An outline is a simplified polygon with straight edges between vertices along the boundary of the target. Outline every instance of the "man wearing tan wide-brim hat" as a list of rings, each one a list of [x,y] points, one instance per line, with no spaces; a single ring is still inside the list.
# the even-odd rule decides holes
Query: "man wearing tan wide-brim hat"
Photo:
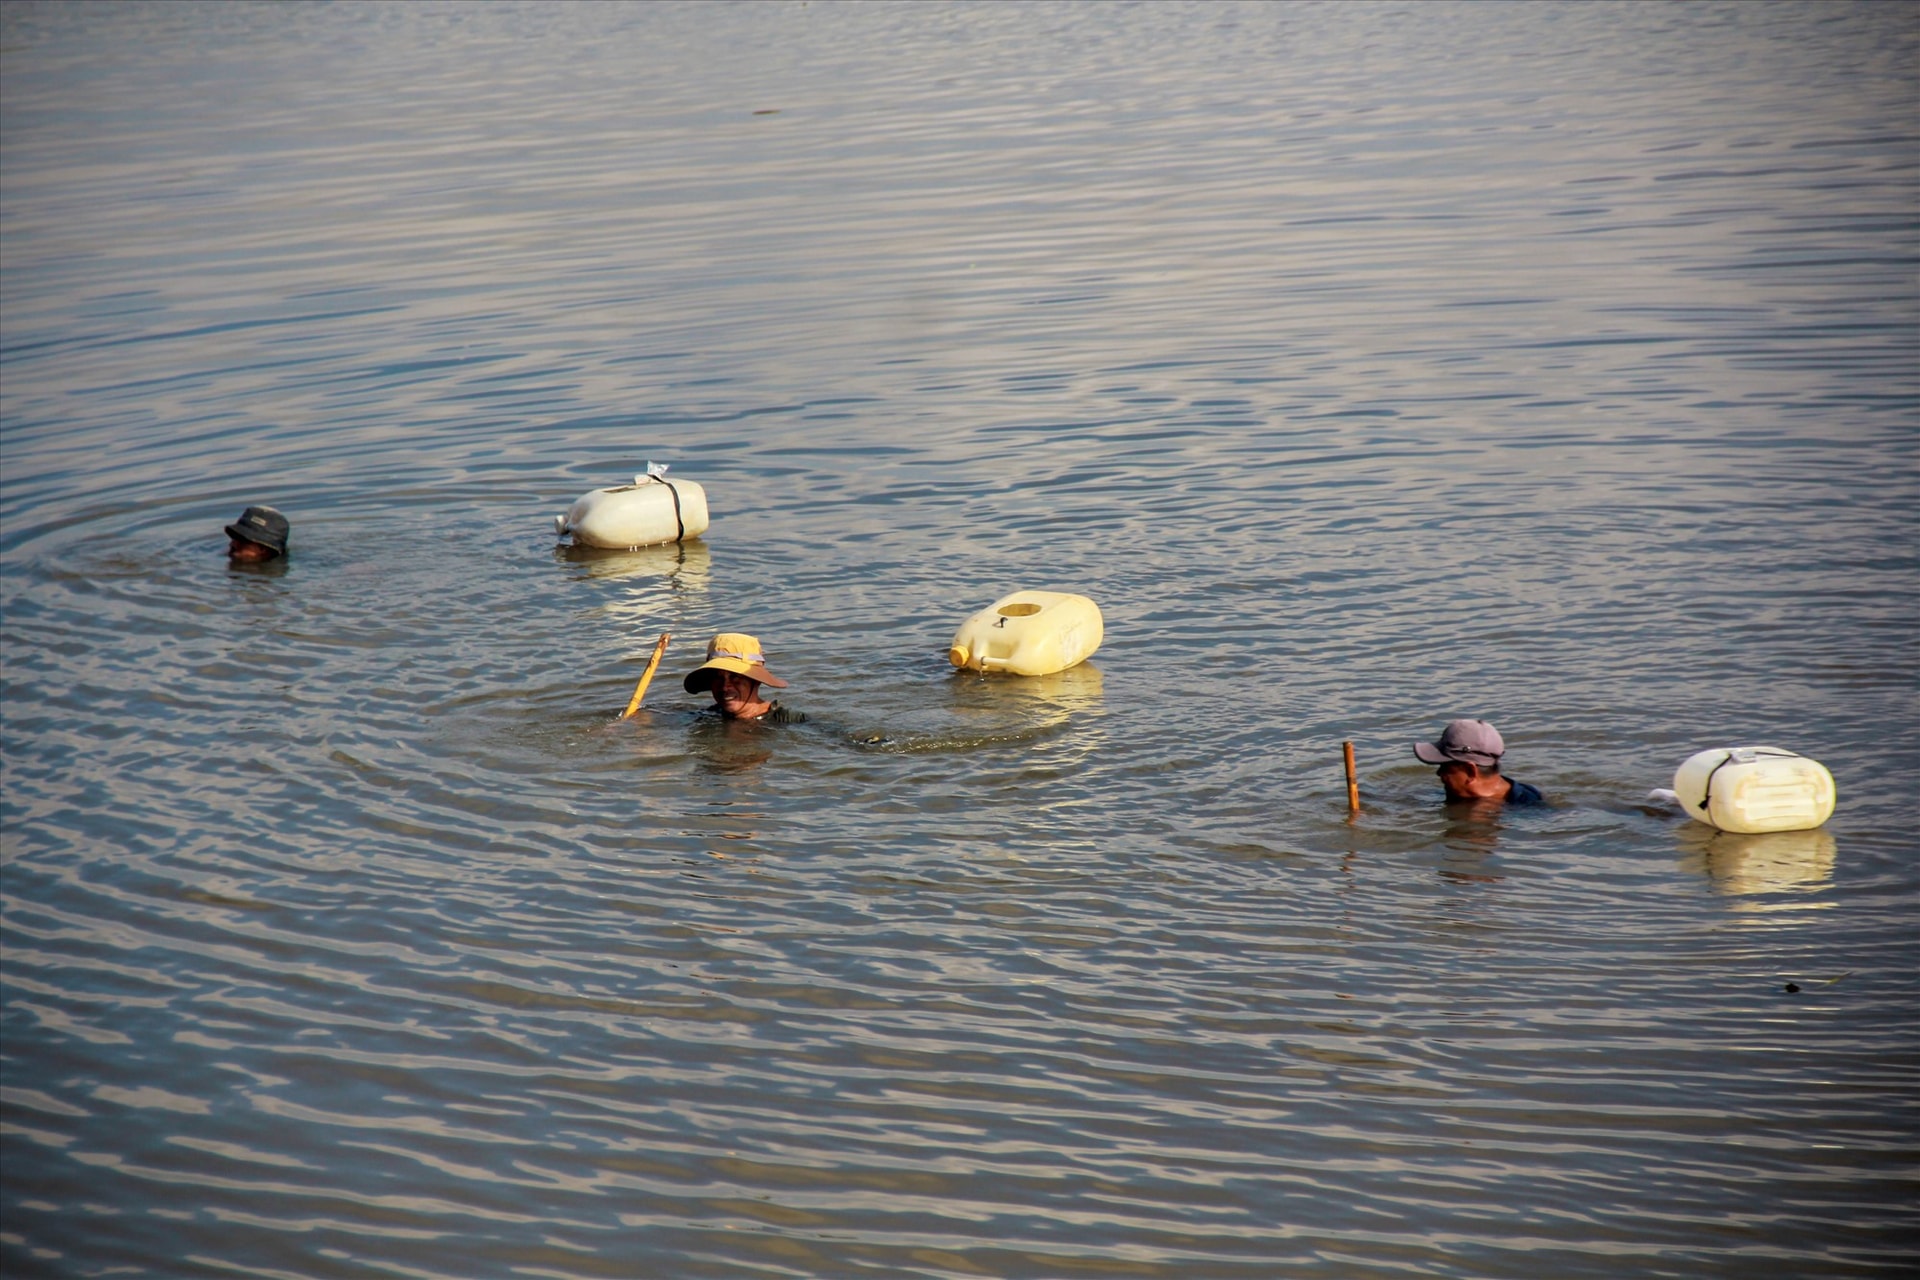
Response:
[[[795,723],[805,720],[805,715],[782,708],[777,702],[760,698],[760,685],[787,688],[787,682],[773,675],[767,668],[759,639],[743,633],[722,633],[714,636],[707,646],[705,663],[684,677],[683,686],[688,693],[710,692],[719,714],[731,720],[754,720],[769,723]]]

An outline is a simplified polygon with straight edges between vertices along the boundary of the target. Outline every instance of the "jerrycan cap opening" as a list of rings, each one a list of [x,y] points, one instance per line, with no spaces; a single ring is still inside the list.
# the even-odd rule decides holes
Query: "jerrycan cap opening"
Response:
[[[1028,617],[1039,613],[1042,609],[1041,605],[1030,602],[1014,602],[1002,606],[997,612],[1004,617]]]

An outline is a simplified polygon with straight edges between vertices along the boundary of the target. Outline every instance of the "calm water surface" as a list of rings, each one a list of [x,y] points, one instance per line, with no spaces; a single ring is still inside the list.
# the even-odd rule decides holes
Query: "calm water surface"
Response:
[[[1920,1266],[1920,997],[1915,439],[1920,438],[1920,10],[1883,5],[7,5],[0,12],[0,604],[4,609],[0,1270],[9,1276],[538,1277],[1896,1277]],[[1805,751],[1837,775],[1840,807],[1822,832],[1720,837],[1641,803],[1694,750],[1757,741]],[[1083,591],[1103,606],[1108,640],[1089,666],[1029,682],[952,675],[943,650],[959,619],[1019,586]],[[688,546],[586,557],[555,549],[552,516],[655,459],[709,488],[713,529]],[[1550,810],[1450,815],[1406,744],[1459,714],[1492,718]],[[713,724],[677,684],[711,632],[754,631],[810,723],[778,732]],[[219,527],[256,501],[292,516],[288,562],[229,569]],[[658,632],[677,637],[643,715],[614,724]],[[1366,807],[1346,820],[1340,741],[1356,742]]]

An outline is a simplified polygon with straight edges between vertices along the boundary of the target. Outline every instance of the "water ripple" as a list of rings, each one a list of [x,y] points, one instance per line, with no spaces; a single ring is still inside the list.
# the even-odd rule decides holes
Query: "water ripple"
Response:
[[[6,8],[0,22],[7,311],[0,329],[0,699],[2,1270],[8,1274],[1026,1276],[1900,1274],[1912,1261],[1914,730],[1916,307],[1912,25],[1902,9],[1345,7],[495,6]],[[1819,756],[1840,780],[1840,810],[1821,832],[1719,835],[1641,800],[1695,749],[1775,740]],[[1091,664],[1027,682],[951,673],[942,655],[957,620],[1020,586],[1081,590],[1102,604],[1108,638]],[[620,554],[555,551],[551,516],[654,459],[708,486],[715,524],[701,542]],[[1490,716],[1551,808],[1490,818],[1445,810],[1406,746],[1454,715]],[[756,632],[808,722],[779,731],[714,722],[677,685],[706,634]],[[293,513],[289,561],[229,569],[218,529],[255,500]],[[641,714],[616,720],[660,631],[675,644]],[[1347,815],[1340,743],[1358,747],[1363,811]]]

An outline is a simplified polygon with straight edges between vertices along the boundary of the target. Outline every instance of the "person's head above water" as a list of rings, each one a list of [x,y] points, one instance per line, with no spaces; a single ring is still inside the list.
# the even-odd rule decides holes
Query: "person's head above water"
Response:
[[[1479,719],[1457,719],[1448,723],[1436,742],[1412,744],[1415,755],[1424,762],[1439,765],[1438,774],[1449,801],[1507,799],[1517,785],[1500,776],[1500,765],[1505,749],[1503,738],[1491,724]]]
[[[723,633],[714,636],[707,646],[706,662],[683,679],[683,686],[688,693],[711,692],[716,708],[727,718],[743,720],[760,718],[775,708],[775,703],[760,698],[760,685],[765,684],[777,688],[787,688],[787,683],[767,670],[760,642],[753,636],[740,633]]]
[[[268,506],[249,506],[235,522],[224,527],[230,541],[228,552],[230,560],[237,563],[259,563],[284,555],[287,551],[290,523],[280,511]]]

